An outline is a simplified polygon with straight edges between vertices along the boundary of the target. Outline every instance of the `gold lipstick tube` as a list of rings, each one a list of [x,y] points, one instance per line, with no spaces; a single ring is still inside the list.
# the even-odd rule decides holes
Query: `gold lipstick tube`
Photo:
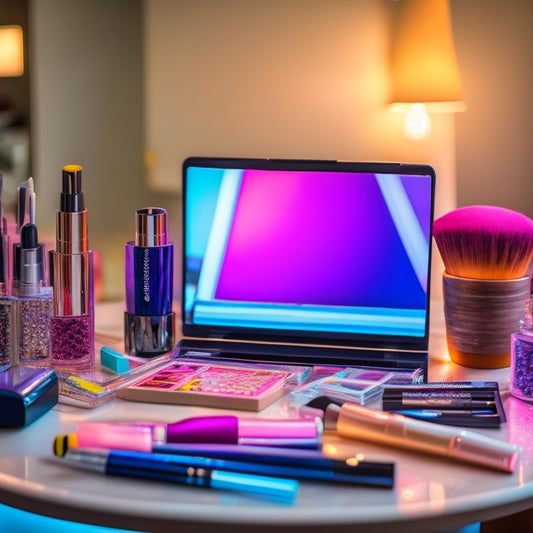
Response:
[[[53,312],[50,336],[52,366],[59,369],[78,370],[86,370],[94,368],[94,298],[93,253],[89,248],[88,235],[87,214],[81,189],[81,167],[77,165],[68,165],[63,168],[63,187],[60,199],[60,208],[56,213],[56,250],[50,253],[50,277],[53,288]]]

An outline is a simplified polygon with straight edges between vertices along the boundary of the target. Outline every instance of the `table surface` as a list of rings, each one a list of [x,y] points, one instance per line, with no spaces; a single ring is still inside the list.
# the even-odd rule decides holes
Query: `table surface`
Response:
[[[86,409],[60,404],[25,429],[0,429],[0,502],[36,513],[74,521],[152,532],[177,531],[180,526],[188,527],[190,531],[271,531],[274,525],[277,531],[323,531],[326,525],[335,527],[337,531],[382,532],[388,524],[394,524],[394,532],[436,532],[503,516],[533,507],[533,406],[509,396],[509,368],[488,371],[464,368],[452,363],[447,355],[441,307],[438,303],[432,306],[429,375],[430,381],[498,380],[508,420],[500,429],[475,430],[484,434],[510,441],[522,447],[520,461],[513,475],[434,456],[341,439],[332,434],[325,434],[324,443],[333,456],[346,457],[361,451],[367,460],[396,462],[395,489],[371,488],[301,482],[296,502],[289,506],[241,494],[146,481],[107,477],[70,468],[53,459],[52,442],[57,434],[72,432],[81,421],[124,421],[147,420],[171,422],[190,416],[226,412],[222,410],[113,400],[95,409]],[[121,329],[122,309],[115,304],[103,304],[96,309],[97,332],[109,339]],[[275,417],[287,410],[285,398],[257,414],[261,417]]]

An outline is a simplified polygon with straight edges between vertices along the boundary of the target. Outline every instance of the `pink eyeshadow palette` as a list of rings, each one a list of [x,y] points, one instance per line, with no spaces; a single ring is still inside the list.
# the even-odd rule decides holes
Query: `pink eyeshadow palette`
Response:
[[[268,369],[221,365],[206,365],[183,363],[173,361],[149,375],[145,376],[117,391],[117,397],[129,400],[158,403],[193,405],[259,411],[278,399],[286,393],[287,372]]]

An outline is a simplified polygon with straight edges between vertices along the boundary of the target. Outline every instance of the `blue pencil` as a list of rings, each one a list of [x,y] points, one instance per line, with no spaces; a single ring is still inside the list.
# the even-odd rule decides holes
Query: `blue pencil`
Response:
[[[286,503],[293,502],[297,494],[299,484],[296,480],[225,470],[219,470],[206,463],[187,457],[185,461],[180,457],[144,452],[99,450],[78,448],[69,450],[61,457],[63,461],[72,466],[89,470],[104,474],[170,482],[187,485],[244,492],[253,495],[262,496]]]

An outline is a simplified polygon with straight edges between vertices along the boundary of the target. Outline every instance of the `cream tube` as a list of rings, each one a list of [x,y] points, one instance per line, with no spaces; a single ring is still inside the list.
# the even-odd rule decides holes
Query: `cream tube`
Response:
[[[517,463],[519,448],[513,444],[462,429],[409,418],[398,414],[371,410],[347,401],[340,406],[331,402],[325,409],[325,429],[335,429],[339,435],[351,439],[362,440],[421,451],[427,453],[445,456],[480,465],[508,472],[513,472]]]

